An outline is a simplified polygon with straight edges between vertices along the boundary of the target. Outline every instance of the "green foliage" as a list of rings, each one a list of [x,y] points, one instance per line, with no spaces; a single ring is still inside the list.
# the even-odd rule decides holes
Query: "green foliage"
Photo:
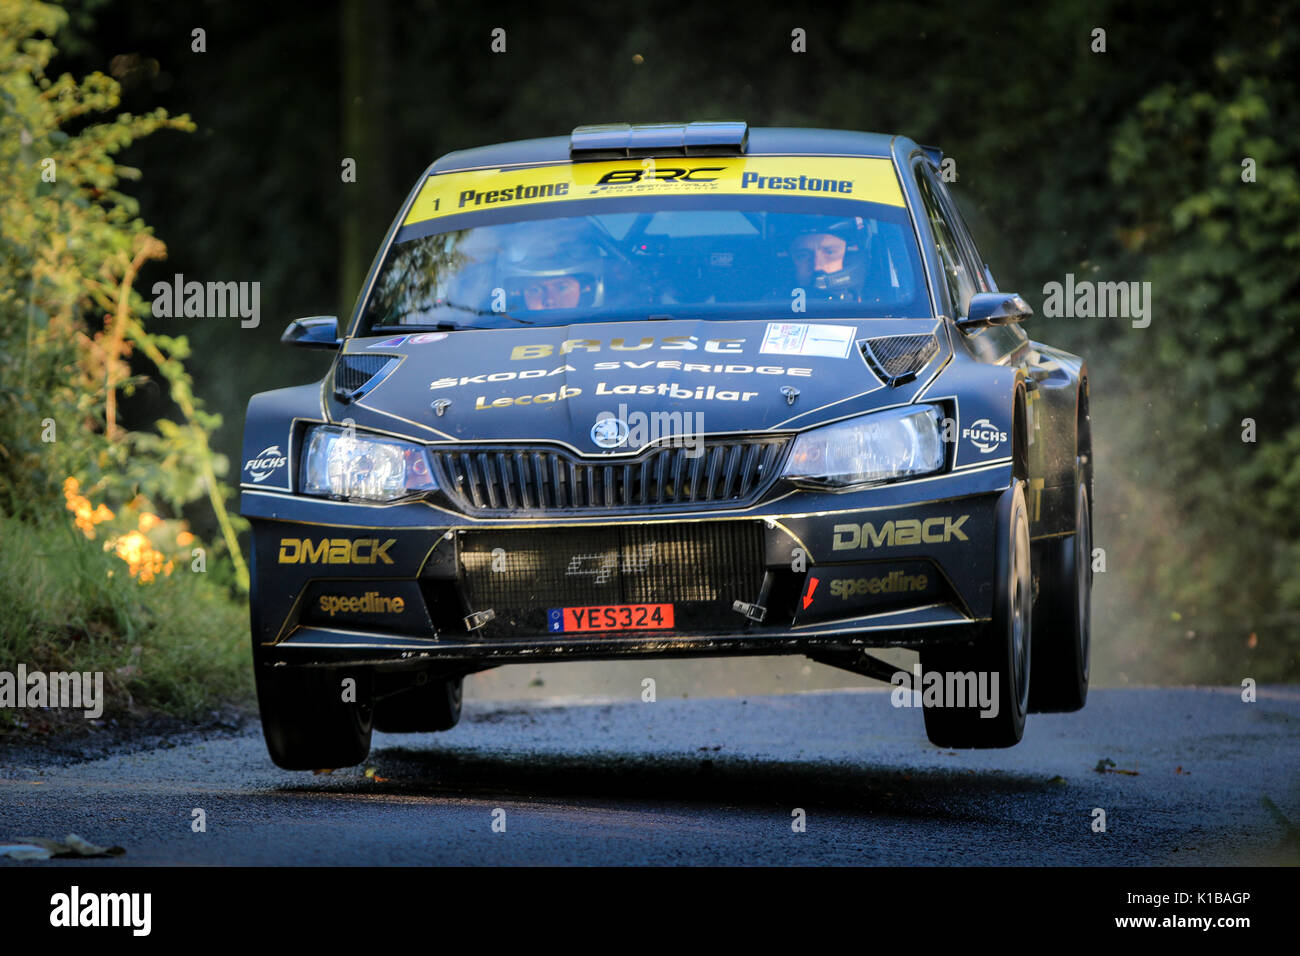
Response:
[[[39,525],[0,514],[0,662],[24,662],[29,669],[95,671],[105,674],[106,719],[129,709],[146,708],[190,718],[202,715],[220,701],[248,701],[252,695],[246,607],[229,599],[227,589],[206,575],[183,568],[144,587],[131,578],[119,558],[89,543],[66,521],[46,521]],[[6,708],[0,711],[0,729],[33,716]]]
[[[0,196],[0,316],[0,511],[38,516],[59,508],[63,478],[75,475],[89,492],[118,504],[139,496],[168,502],[175,510],[206,495],[217,513],[231,561],[241,573],[244,566],[224,504],[230,493],[218,480],[228,463],[208,446],[221,417],[203,411],[182,361],[190,354],[187,340],[148,333],[149,305],[133,287],[143,264],[166,256],[166,249],[139,217],[137,200],[119,190],[121,181],[139,178],[138,170],[116,163],[115,155],[136,141],[160,130],[194,130],[187,116],[171,117],[162,108],[140,116],[121,113],[99,123],[94,118],[117,111],[120,95],[119,83],[98,71],[79,81],[67,73],[52,78],[46,71],[56,51],[52,37],[66,20],[63,10],[41,3],[19,0],[0,5]],[[156,431],[130,431],[121,425],[117,402],[146,380],[137,352],[156,370],[184,421],[159,420]]]
[[[1119,126],[1111,143],[1110,167],[1128,249],[1142,261],[1142,278],[1152,282],[1153,320],[1147,335],[1136,332],[1116,344],[1117,359],[1132,372],[1127,400],[1146,399],[1147,408],[1118,424],[1127,460],[1146,473],[1123,506],[1140,514],[1154,497],[1162,502],[1163,521],[1124,534],[1125,565],[1157,601],[1137,614],[1163,638],[1165,658],[1189,657],[1184,670],[1195,677],[1294,673],[1300,644],[1300,301],[1300,180],[1292,160],[1300,150],[1295,80],[1284,73],[1300,51],[1300,38],[1293,28],[1226,40],[1207,75],[1181,84],[1161,83],[1145,96]],[[1256,442],[1243,441],[1245,419],[1255,422]],[[1253,160],[1253,182],[1243,180],[1243,160]]]

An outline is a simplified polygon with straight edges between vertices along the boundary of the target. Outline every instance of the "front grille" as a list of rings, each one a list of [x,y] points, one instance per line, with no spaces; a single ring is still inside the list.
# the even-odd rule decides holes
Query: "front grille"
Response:
[[[741,505],[756,499],[776,476],[789,438],[780,437],[726,442],[707,442],[702,449],[681,447],[656,448],[633,459],[594,463],[554,449],[465,448],[448,450],[430,449],[439,471],[440,484],[467,510],[477,513],[504,513],[562,511],[604,511],[682,505]]]
[[[732,609],[733,601],[756,602],[764,575],[763,530],[757,522],[730,521],[524,530],[462,532],[459,541],[459,567],[462,586],[471,611],[494,610],[495,618],[481,631],[486,637],[547,633],[547,609],[604,605],[673,603],[677,630],[737,630],[745,625],[744,617]]]

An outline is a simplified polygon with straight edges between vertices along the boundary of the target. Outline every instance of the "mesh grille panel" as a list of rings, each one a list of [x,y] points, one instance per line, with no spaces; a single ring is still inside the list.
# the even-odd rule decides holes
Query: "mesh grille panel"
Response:
[[[938,340],[931,334],[880,337],[868,339],[861,343],[864,356],[878,368],[886,382],[891,383],[906,376],[913,376],[926,366],[939,351]]]
[[[351,392],[362,387],[386,365],[394,357],[390,355],[369,354],[343,355],[336,366],[335,377],[336,388]]]
[[[734,600],[755,601],[764,575],[762,527],[754,522],[702,522],[682,525],[637,525],[537,530],[464,532],[460,539],[460,572],[472,610],[494,609],[497,618],[483,630],[487,636],[545,632],[548,608],[625,604],[674,603],[677,628],[739,629],[745,620],[731,608]]]
[[[490,448],[447,450],[430,449],[440,472],[441,484],[468,510],[480,513],[531,511],[593,511],[691,504],[737,505],[755,499],[777,474],[788,438],[711,443],[693,449],[680,447],[659,448],[630,460],[615,462],[591,462],[555,450]]]

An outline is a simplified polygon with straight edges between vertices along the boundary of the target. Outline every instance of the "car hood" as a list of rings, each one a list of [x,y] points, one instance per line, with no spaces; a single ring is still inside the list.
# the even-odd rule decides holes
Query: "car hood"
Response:
[[[351,373],[350,378],[338,366],[325,388],[330,418],[426,441],[560,443],[584,455],[628,454],[675,429],[696,435],[797,430],[878,408],[908,403],[950,356],[950,342],[940,319],[828,319],[806,322],[658,320],[528,328],[399,334],[348,339],[338,362]],[[863,341],[881,339],[899,342],[901,336],[933,336],[935,343],[917,377],[895,387],[884,383],[880,365],[864,356]],[[602,447],[592,433],[596,421],[609,416],[633,425],[629,438],[613,448]],[[354,384],[381,368],[353,400],[342,400],[337,384]],[[659,432],[635,428],[658,412]]]

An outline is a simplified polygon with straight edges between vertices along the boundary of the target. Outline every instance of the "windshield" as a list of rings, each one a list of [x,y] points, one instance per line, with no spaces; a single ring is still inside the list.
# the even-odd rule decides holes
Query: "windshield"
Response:
[[[457,199],[448,182],[426,204],[428,220],[402,228],[387,254],[366,304],[359,334],[379,334],[392,328],[483,329],[661,318],[778,318],[801,314],[863,318],[928,317],[930,308],[912,225],[903,203],[773,195],[690,195],[676,184],[651,182],[640,185],[663,195],[595,193],[594,199],[568,193],[563,201],[539,201],[477,211],[480,199],[521,194],[461,189],[455,214],[445,211]],[[750,181],[781,184],[746,172],[740,181],[747,191]],[[788,179],[796,187],[808,181]]]

